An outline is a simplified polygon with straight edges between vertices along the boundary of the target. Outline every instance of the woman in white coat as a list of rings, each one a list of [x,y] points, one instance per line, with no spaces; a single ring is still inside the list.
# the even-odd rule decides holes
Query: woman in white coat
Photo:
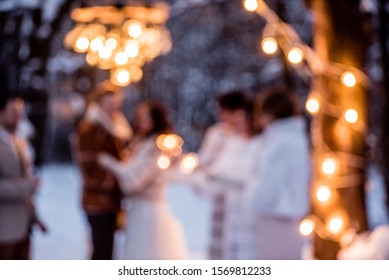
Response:
[[[281,90],[275,90],[260,97],[260,104],[257,110],[259,123],[263,129],[262,138],[263,149],[258,164],[257,175],[250,185],[252,192],[250,207],[253,213],[255,228],[256,259],[301,259],[302,238],[299,234],[299,222],[307,213],[309,209],[309,193],[310,161],[309,144],[305,121],[298,113],[297,107],[291,95]]]
[[[172,214],[166,200],[165,194],[166,190],[166,184],[162,178],[164,173],[157,165],[157,161],[160,154],[155,142],[158,135],[170,132],[170,126],[164,108],[152,101],[148,101],[139,105],[136,111],[134,124],[135,136],[132,145],[131,154],[128,159],[121,162],[106,154],[100,155],[99,160],[100,164],[113,173],[118,179],[122,192],[130,198],[131,206],[127,214],[126,235],[123,259],[153,260],[176,259],[188,259],[186,243],[181,225]]]

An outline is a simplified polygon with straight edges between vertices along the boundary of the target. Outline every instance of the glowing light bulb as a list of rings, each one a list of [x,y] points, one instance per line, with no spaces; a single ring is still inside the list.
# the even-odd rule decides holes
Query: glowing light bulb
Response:
[[[357,122],[358,120],[358,114],[356,110],[352,109],[347,109],[349,110],[345,111],[344,115],[344,119],[349,123],[353,124]]]
[[[244,7],[249,11],[255,11],[258,7],[259,5],[257,0],[245,0],[244,3]]]
[[[303,58],[303,53],[301,49],[297,48],[293,48],[293,49],[289,51],[288,56],[287,56],[289,61],[294,64],[298,64],[298,63],[302,62]]]
[[[85,57],[88,64],[92,66],[96,66],[98,64],[99,60],[97,54],[94,52],[88,52]]]
[[[140,23],[136,22],[133,22],[129,25],[128,30],[128,34],[133,38],[138,38],[142,35],[143,31],[142,25]]]
[[[116,71],[115,75],[116,79],[120,84],[124,85],[129,83],[130,79],[130,74],[128,70],[126,69],[120,69]]]
[[[171,162],[169,157],[165,155],[160,155],[157,161],[157,164],[160,169],[166,169],[170,166]]]
[[[112,50],[116,49],[118,45],[118,41],[115,38],[111,37],[107,39],[105,43],[105,46]]]
[[[357,81],[355,76],[352,72],[348,71],[347,71],[342,74],[341,79],[342,84],[348,87],[353,87],[355,86]]]
[[[328,223],[328,228],[331,233],[335,234],[339,233],[342,229],[344,225],[343,219],[341,217],[335,216],[330,219]]]
[[[125,52],[129,58],[135,58],[139,53],[139,43],[135,40],[130,40],[126,43]]]
[[[316,198],[321,202],[327,202],[331,197],[332,192],[329,186],[325,185],[319,185],[316,191]]]
[[[100,50],[104,45],[104,41],[103,37],[98,37],[94,39],[93,39],[90,44],[90,48],[91,50],[96,52]]]
[[[115,63],[119,65],[123,65],[127,63],[128,61],[128,57],[126,53],[124,52],[120,52],[115,55]]]
[[[110,58],[112,54],[112,50],[106,46],[103,46],[98,52],[98,56],[102,59],[108,59]]]
[[[181,173],[185,174],[189,174],[193,172],[197,167],[199,162],[197,157],[196,154],[192,153],[186,155],[181,159],[179,168]]]
[[[266,54],[273,54],[277,51],[278,47],[278,43],[277,42],[274,38],[270,37],[267,37],[263,39],[261,43],[262,49]]]
[[[142,79],[143,75],[143,72],[141,68],[136,66],[134,66],[130,68],[130,71],[133,83],[134,82],[138,82]]]
[[[86,52],[89,46],[89,42],[88,38],[85,37],[81,37],[77,39],[75,46],[76,46],[76,50],[79,52]]]
[[[308,99],[306,103],[306,108],[308,112],[312,114],[316,114],[320,109],[320,103],[318,99],[314,97],[312,97]]]
[[[337,163],[335,159],[331,158],[328,158],[324,160],[322,164],[322,170],[325,174],[329,175],[333,175],[335,172],[337,168]]]
[[[177,147],[178,145],[177,137],[174,135],[168,135],[164,138],[163,143],[163,145],[165,149],[171,150]]]
[[[305,220],[301,221],[299,228],[300,233],[304,236],[308,236],[312,234],[315,228],[315,224],[312,220],[308,219],[303,219]]]

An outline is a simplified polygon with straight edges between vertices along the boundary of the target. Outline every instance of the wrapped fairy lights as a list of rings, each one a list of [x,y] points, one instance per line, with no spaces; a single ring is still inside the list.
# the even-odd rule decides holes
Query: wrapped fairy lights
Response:
[[[312,215],[301,221],[300,226],[300,233],[304,236],[311,236],[314,232],[323,239],[339,241],[344,233],[352,227],[349,222],[346,213],[340,212],[336,205],[337,197],[336,189],[354,187],[361,182],[361,175],[357,173],[345,176],[340,176],[340,170],[343,165],[361,170],[365,163],[364,158],[351,154],[331,150],[325,142],[320,128],[320,124],[317,120],[312,129],[314,133],[313,145],[317,156],[316,162],[319,172],[313,183],[312,197],[316,205],[327,213],[324,220]],[[266,55],[274,55],[280,49],[291,64],[299,74],[307,74],[311,77],[325,76],[339,82],[346,89],[351,89],[358,85],[366,86],[370,79],[360,70],[352,66],[321,59],[316,52],[302,41],[292,26],[282,21],[272,9],[262,0],[243,0],[243,4],[247,11],[258,13],[266,22],[260,47]],[[320,113],[334,118],[338,122],[334,127],[338,129],[337,136],[344,137],[343,133],[345,126],[363,136],[366,130],[366,125],[361,117],[361,108],[353,108],[351,103],[345,108],[332,104],[324,96],[313,87],[306,101],[305,108],[313,117]],[[345,90],[345,94],[350,94],[349,91]]]
[[[71,16],[75,23],[75,27],[65,36],[65,46],[78,53],[85,53],[86,62],[91,66],[95,66],[101,69],[110,71],[110,79],[112,83],[118,86],[126,86],[131,83],[137,82],[141,80],[143,76],[142,66],[147,62],[170,51],[172,44],[169,31],[164,26],[169,16],[168,6],[162,3],[155,3],[152,7],[134,6],[97,6],[74,9]]]

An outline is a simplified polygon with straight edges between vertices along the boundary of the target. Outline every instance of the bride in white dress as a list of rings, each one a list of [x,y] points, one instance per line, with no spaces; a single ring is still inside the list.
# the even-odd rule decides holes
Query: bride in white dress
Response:
[[[127,160],[121,162],[104,153],[99,158],[99,163],[113,173],[117,178],[123,193],[131,200],[131,207],[127,213],[126,237],[123,259],[152,260],[162,260],[189,259],[188,251],[181,224],[172,214],[166,199],[166,184],[163,179],[163,171],[157,165],[157,160],[160,154],[155,142],[158,135],[169,132],[170,126],[164,108],[152,101],[148,101],[139,105],[135,113],[134,127],[135,133],[135,138],[130,155]]]

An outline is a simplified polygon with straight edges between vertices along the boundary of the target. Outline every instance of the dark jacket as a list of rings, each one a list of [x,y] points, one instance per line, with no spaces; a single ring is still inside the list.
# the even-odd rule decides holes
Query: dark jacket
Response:
[[[84,210],[88,213],[95,213],[114,212],[119,210],[122,194],[119,188],[117,180],[105,169],[98,164],[97,159],[99,154],[105,152],[118,159],[122,158],[120,156],[125,146],[125,141],[115,136],[109,132],[101,125],[97,123],[92,123],[84,120],[80,122],[74,138],[75,152],[75,157],[81,171],[83,180],[83,190],[82,203]]]

